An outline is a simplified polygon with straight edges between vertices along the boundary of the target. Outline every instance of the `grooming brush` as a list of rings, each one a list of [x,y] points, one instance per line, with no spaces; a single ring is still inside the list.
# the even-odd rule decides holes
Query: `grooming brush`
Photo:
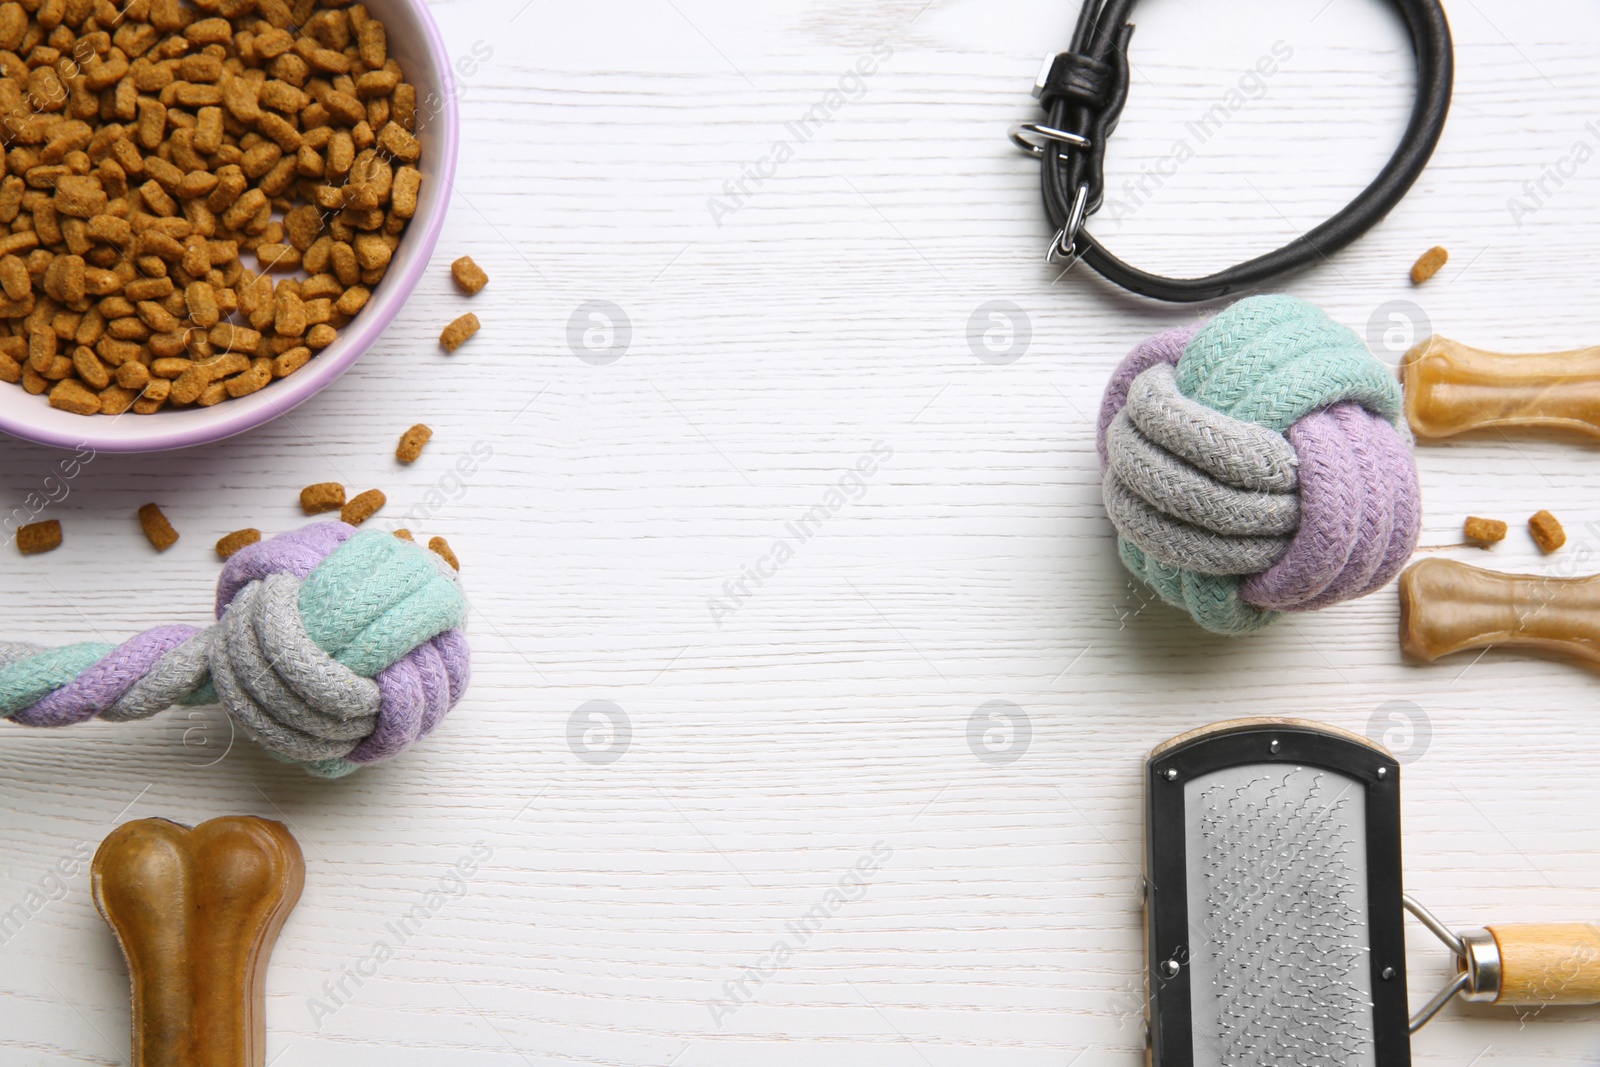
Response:
[[[1429,559],[1414,564],[1399,578],[1401,647],[1409,655],[1427,661],[1462,650],[1499,645],[1534,647],[1600,663],[1600,576],[1556,578],[1494,572],[1443,559]]]
[[[1514,355],[1483,351],[1434,335],[1405,355],[1401,367],[1409,423],[1418,438],[1442,438],[1481,429],[1556,428],[1600,437],[1600,347],[1562,353]]]
[[[1499,926],[1456,935],[1402,891],[1400,766],[1387,751],[1359,736],[1317,724],[1276,718],[1231,721],[1183,735],[1155,749],[1147,764],[1147,901],[1150,1064],[1154,1067],[1405,1067],[1411,1063],[1410,1038],[1454,997],[1505,1005],[1600,1004],[1600,930],[1583,924]],[[1413,1016],[1408,1005],[1404,924],[1407,910],[1435,934],[1456,957],[1456,976]]]

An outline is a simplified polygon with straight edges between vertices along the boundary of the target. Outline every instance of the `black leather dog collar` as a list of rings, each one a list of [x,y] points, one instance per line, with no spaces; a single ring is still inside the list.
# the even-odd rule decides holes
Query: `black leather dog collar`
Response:
[[[1128,45],[1134,27],[1128,20],[1136,0],[1085,0],[1070,49],[1049,59],[1035,88],[1047,115],[1046,123],[1025,123],[1012,130],[1013,141],[1042,159],[1044,202],[1055,233],[1049,249],[1050,261],[1070,263],[1080,258],[1110,281],[1136,293],[1168,302],[1210,301],[1308,266],[1353,242],[1384,217],[1400,201],[1423,171],[1441,136],[1450,104],[1453,80],[1453,46],[1447,19],[1439,0],[1395,0],[1409,29],[1418,65],[1418,93],[1411,117],[1399,148],[1374,181],[1334,217],[1276,251],[1201,279],[1171,279],[1139,270],[1118,259],[1084,228],[1085,219],[1099,209],[1103,200],[1105,147],[1126,102],[1129,83]]]

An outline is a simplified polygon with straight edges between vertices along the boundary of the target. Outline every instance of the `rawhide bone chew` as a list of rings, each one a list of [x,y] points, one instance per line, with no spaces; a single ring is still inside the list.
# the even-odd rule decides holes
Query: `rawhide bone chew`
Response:
[[[1401,647],[1405,653],[1428,662],[1455,652],[1499,645],[1533,647],[1559,652],[1600,664],[1600,576],[1563,578],[1501,573],[1443,559],[1428,559],[1411,566],[1399,579]]]
[[[1529,1007],[1600,1003],[1600,927],[1587,924],[1500,925],[1454,934],[1403,888],[1400,765],[1388,751],[1360,736],[1316,723],[1282,719],[1250,719],[1221,723],[1182,735],[1154,749],[1145,768],[1147,924],[1150,1067],[1410,1067],[1411,1036],[1454,999]],[[1414,1013],[1409,1005],[1405,913],[1409,912],[1447,947],[1456,961],[1451,979]]]
[[[118,722],[146,718],[176,704],[221,703],[244,731],[278,757],[321,777],[337,777],[369,763],[394,757],[431,731],[460,699],[469,678],[469,650],[461,629],[468,609],[455,572],[439,555],[386,533],[329,521],[240,548],[224,565],[216,597],[217,624],[204,629],[176,624],[149,630],[118,646],[93,641],[49,650],[33,644],[0,642],[0,716],[26,726],[65,726],[98,717]]]
[[[97,908],[118,939],[128,967],[132,989],[132,1067],[265,1067],[264,982],[272,947],[304,884],[304,862],[298,843],[280,823],[252,817],[226,817],[208,821],[192,830],[164,819],[144,819],[120,825],[101,844],[92,862],[92,889]]]
[[[1402,363],[1407,419],[1418,438],[1444,438],[1474,430],[1535,428],[1562,429],[1600,437],[1600,347],[1550,354],[1503,354],[1477,349],[1435,335],[1408,351]]]
[[[1120,557],[1131,573],[1210,632],[1236,635],[1260,629],[1285,612],[1314,610],[1373,592],[1394,578],[1414,550],[1420,525],[1418,478],[1409,444],[1398,426],[1403,404],[1397,381],[1355,333],[1304,301],[1275,295],[1239,301],[1207,323],[1170,330],[1139,345],[1114,372],[1104,396],[1097,427],[1105,506],[1117,532]]]

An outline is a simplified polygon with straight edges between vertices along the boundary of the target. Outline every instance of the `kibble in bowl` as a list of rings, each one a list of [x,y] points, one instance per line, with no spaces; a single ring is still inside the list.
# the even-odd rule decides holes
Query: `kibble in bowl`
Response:
[[[439,236],[454,171],[458,124],[447,53],[422,0],[232,0],[195,5],[176,0],[67,0],[43,5],[0,2],[0,132],[6,151],[0,190],[0,430],[40,442],[112,452],[153,451],[201,444],[251,429],[289,410],[337,378],[377,340],[420,279]]]

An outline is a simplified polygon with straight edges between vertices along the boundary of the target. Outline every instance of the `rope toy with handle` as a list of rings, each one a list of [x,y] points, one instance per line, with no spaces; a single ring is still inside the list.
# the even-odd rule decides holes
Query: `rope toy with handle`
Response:
[[[314,524],[249,546],[227,559],[217,588],[216,624],[203,630],[184,625],[159,626],[118,645],[94,642],[47,649],[32,644],[0,642],[0,716],[25,726],[64,726],[98,717],[119,722],[147,718],[176,704],[221,703],[235,722],[274,755],[320,777],[339,777],[363,765],[393,757],[430,732],[459,700],[469,680],[469,650],[461,629],[468,608],[454,571],[437,554],[386,533],[335,522]]]
[[[1097,422],[1105,507],[1119,534],[1119,554],[1130,572],[1209,631],[1225,634],[1249,633],[1274,621],[1281,612],[1313,610],[1368,594],[1393,579],[1415,548],[1421,522],[1418,479],[1408,439],[1400,428],[1403,395],[1393,375],[1356,334],[1308,303],[1282,295],[1241,300],[1206,323],[1170,330],[1139,345],[1113,372]]]

